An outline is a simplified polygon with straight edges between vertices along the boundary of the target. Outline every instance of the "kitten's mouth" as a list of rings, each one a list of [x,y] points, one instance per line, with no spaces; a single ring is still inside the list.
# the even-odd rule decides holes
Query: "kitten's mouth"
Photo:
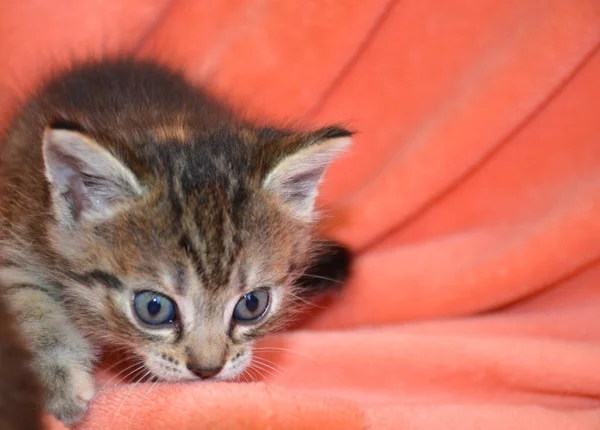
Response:
[[[103,368],[109,384],[144,382],[148,383],[159,382],[191,382],[204,380],[209,382],[216,381],[242,381],[247,379],[242,376],[251,367],[253,352],[251,348],[243,349],[228,357],[222,369],[218,373],[203,378],[195,374],[187,368],[187,363],[163,353],[132,351],[129,347],[126,352],[122,350],[116,354],[105,351],[103,359]]]
[[[200,376],[188,369],[186,365],[178,360],[166,358],[161,354],[150,354],[142,360],[146,372],[142,374],[142,379],[148,382],[155,380],[165,382],[206,381],[229,381],[238,379],[249,366],[252,360],[252,350],[244,350],[229,358],[221,370],[213,375],[205,376]]]
[[[178,361],[170,361],[167,359],[163,358],[163,355],[153,354],[149,354],[143,361],[148,373],[153,377],[163,382],[174,382],[197,379],[185,366],[184,364]]]

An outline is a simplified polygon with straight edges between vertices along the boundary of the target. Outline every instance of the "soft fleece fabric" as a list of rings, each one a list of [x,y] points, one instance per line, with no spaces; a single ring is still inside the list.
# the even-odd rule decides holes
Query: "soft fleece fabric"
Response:
[[[456,0],[450,3],[431,0],[334,0],[330,1],[196,0],[51,1],[20,0],[0,5],[0,114],[4,124],[18,101],[52,65],[91,54],[126,52],[159,59],[184,70],[195,82],[206,84],[254,117],[274,119],[300,118],[307,125],[344,121],[359,131],[352,151],[331,169],[322,190],[323,231],[350,244],[358,255],[353,278],[343,293],[297,329],[266,341],[264,345],[295,351],[263,354],[281,369],[257,384],[164,384],[149,392],[147,387],[121,385],[102,391],[80,429],[394,429],[413,430],[482,429],[600,429],[600,3],[596,0]],[[50,418],[48,428],[62,428]]]

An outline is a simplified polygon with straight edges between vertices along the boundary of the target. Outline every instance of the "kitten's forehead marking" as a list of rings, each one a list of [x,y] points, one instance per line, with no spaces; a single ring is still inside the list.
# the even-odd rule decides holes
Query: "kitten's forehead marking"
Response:
[[[180,247],[185,251],[190,261],[194,266],[204,287],[209,290],[217,290],[226,287],[230,284],[238,256],[242,246],[239,229],[234,224],[226,210],[214,207],[203,213],[198,212],[189,218],[202,219],[202,223],[195,224],[194,233],[184,234],[179,242]]]
[[[203,257],[203,253],[200,252],[192,241],[190,237],[187,233],[184,233],[179,240],[179,247],[184,251],[192,265],[198,271],[202,270],[202,269],[206,264]]]

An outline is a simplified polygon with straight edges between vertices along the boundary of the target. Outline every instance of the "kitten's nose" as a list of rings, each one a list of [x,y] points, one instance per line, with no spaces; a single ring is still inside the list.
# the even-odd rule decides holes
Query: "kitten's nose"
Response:
[[[222,367],[207,368],[194,366],[188,363],[187,368],[197,376],[202,379],[208,379],[215,376],[221,372],[222,368]]]

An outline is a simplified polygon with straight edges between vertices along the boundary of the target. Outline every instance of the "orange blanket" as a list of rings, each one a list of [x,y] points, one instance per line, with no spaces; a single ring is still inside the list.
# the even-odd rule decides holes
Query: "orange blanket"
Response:
[[[600,3],[596,0],[457,0],[449,3],[432,0],[341,0],[323,1],[205,0],[51,1],[22,0],[3,4],[0,15],[0,115],[5,119],[15,103],[51,64],[90,54],[128,52],[157,58],[183,69],[195,82],[207,84],[253,116],[279,119],[300,118],[307,124],[345,121],[360,132],[352,152],[329,171],[320,203],[326,209],[323,230],[351,245],[358,255],[353,279],[340,296],[297,329],[263,342],[260,382],[243,384],[119,385],[102,390],[81,429],[404,429],[513,429],[600,429]]]

